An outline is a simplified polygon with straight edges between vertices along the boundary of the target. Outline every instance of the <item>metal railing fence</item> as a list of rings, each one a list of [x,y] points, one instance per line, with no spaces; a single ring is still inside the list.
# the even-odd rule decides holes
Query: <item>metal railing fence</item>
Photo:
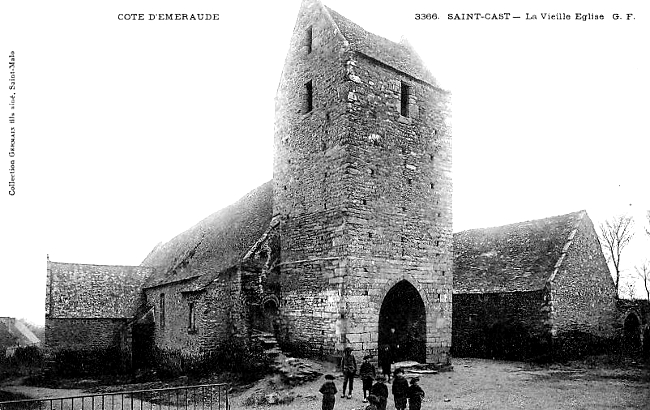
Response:
[[[0,402],[0,410],[30,410],[34,409],[43,410],[167,410],[230,410],[227,384],[207,384],[202,385],[156,389],[85,395],[54,398],[19,400]]]

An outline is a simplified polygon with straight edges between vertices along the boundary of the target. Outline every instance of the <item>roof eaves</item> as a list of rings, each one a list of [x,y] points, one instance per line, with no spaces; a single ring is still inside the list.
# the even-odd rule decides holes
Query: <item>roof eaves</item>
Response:
[[[192,280],[200,277],[203,275],[194,275],[192,276],[171,281],[167,281],[151,285],[145,286],[144,285],[143,290],[147,289],[151,289],[163,286],[180,283]]]
[[[450,92],[441,88],[438,86],[424,79],[418,77],[411,73],[407,73],[392,65],[386,63],[372,56],[371,56],[360,50],[355,50],[354,52],[370,60],[374,63],[380,65],[385,68],[389,69],[410,78],[412,80],[428,86],[445,93],[449,94]]]

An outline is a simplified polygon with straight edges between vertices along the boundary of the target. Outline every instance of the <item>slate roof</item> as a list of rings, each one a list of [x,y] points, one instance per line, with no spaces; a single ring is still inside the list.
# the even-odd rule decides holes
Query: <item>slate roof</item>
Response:
[[[366,31],[360,26],[328,7],[324,6],[343,36],[348,42],[352,50],[363,54],[394,68],[415,78],[424,81],[432,86],[439,87],[436,80],[426,67],[413,48],[406,42],[397,43]]]
[[[454,251],[454,293],[481,293],[527,291],[542,289],[553,273],[556,264],[561,258],[564,247],[581,219],[586,215],[585,210],[568,214],[485,229],[476,229],[459,232],[453,235]]]
[[[138,305],[142,286],[146,278],[152,275],[153,269],[139,266],[99,265],[68,263],[48,261],[47,303],[46,312],[50,317],[67,318],[132,318]]]
[[[269,227],[273,211],[272,194],[272,181],[269,181],[249,193],[233,204],[214,213],[201,221],[191,228],[175,237],[166,243],[155,247],[142,263],[143,266],[155,267],[156,272],[145,282],[145,287],[152,287],[178,281],[200,282],[203,286],[206,277],[215,277],[221,272],[239,263],[248,250],[253,246]]]
[[[7,336],[0,338],[4,340],[11,339],[14,341],[12,346],[25,346],[36,345],[40,343],[40,341],[36,335],[21,321],[14,318],[6,317],[0,317],[0,332]],[[11,347],[10,345],[5,347]]]

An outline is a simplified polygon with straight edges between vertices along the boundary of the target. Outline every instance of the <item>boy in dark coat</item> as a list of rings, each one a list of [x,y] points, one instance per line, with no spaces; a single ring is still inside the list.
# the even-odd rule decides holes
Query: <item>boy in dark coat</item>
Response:
[[[390,344],[385,344],[382,349],[382,353],[380,356],[380,361],[379,365],[381,368],[383,373],[387,379],[389,384],[391,380],[392,351]]]
[[[395,370],[394,374],[394,378],[392,388],[392,392],[394,399],[396,410],[405,410],[407,402],[407,398],[408,394],[409,384],[403,374],[403,370],[401,368]]]
[[[413,377],[410,382],[410,386],[408,390],[408,394],[409,410],[420,410],[421,406],[422,400],[425,394],[421,387],[418,385],[419,377]]]
[[[352,395],[354,377],[356,373],[357,369],[356,359],[352,354],[352,348],[346,347],[344,350],[344,354],[341,360],[341,368],[343,373],[344,381],[343,380],[342,398],[345,397],[345,390],[349,382],[349,389],[347,398],[350,399]]]
[[[370,394],[367,399],[368,403],[369,402],[371,403],[364,409],[367,410],[378,410],[377,403],[378,405],[378,398],[375,396],[371,394]]]
[[[334,408],[337,389],[333,381],[334,380],[334,376],[328,373],[325,377],[326,381],[321,387],[319,391],[323,396],[322,401],[322,410],[333,410]]]
[[[388,393],[388,388],[385,383],[385,377],[382,375],[378,375],[376,379],[376,383],[372,386],[371,391],[371,395],[374,395],[378,399],[377,408],[379,410],[386,410]]]
[[[360,368],[360,378],[362,379],[363,387],[363,394],[364,398],[363,401],[364,403],[368,401],[366,397],[370,394],[371,388],[376,375],[376,371],[374,365],[369,361],[373,356],[368,355],[364,357],[364,361]]]

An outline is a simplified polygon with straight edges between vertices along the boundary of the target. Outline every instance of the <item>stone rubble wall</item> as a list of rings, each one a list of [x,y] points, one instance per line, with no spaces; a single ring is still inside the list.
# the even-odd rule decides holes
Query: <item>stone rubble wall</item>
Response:
[[[585,215],[580,222],[575,235],[568,246],[565,257],[551,285],[551,292],[554,311],[554,323],[553,330],[556,337],[561,337],[562,333],[580,332],[607,338],[614,336],[617,313],[616,304],[616,294],[614,283],[605,260],[598,238],[591,220]]]
[[[127,320],[119,318],[115,319],[107,318],[98,319],[88,318],[46,318],[45,328],[47,348],[52,351],[65,350],[102,350],[121,346],[125,336]]]
[[[550,305],[547,290],[538,291],[498,293],[466,293],[454,295],[453,310],[453,330],[452,351],[455,357],[471,357],[523,359],[545,355],[550,347],[551,338]]]
[[[189,286],[187,282],[172,283],[167,285],[146,289],[147,303],[154,308],[154,316],[156,323],[154,337],[155,348],[165,351],[180,351],[186,356],[195,356],[216,350],[220,344],[228,340],[234,335],[246,336],[247,329],[242,318],[245,313],[245,308],[239,294],[240,284],[237,279],[237,271],[230,270],[222,274],[203,291],[199,292],[181,292]],[[189,303],[194,303],[195,319],[195,329],[189,329]],[[165,294],[165,324],[161,325],[160,308],[160,302],[161,294]]]
[[[307,350],[312,354],[331,354],[337,350],[337,321],[343,272],[339,269],[340,259],[345,253],[344,218],[342,208],[349,194],[350,187],[343,182],[345,150],[342,144],[347,134],[344,99],[345,70],[341,56],[345,46],[342,39],[316,2],[304,2],[299,14],[276,97],[276,115],[274,149],[274,216],[279,216],[280,260],[277,269],[280,277],[274,282],[279,286],[280,311],[282,322],[278,339],[281,345]],[[309,80],[313,84],[313,109],[307,113],[304,106],[305,85]],[[312,31],[312,45],[310,53],[305,44],[305,37],[309,26]]]

